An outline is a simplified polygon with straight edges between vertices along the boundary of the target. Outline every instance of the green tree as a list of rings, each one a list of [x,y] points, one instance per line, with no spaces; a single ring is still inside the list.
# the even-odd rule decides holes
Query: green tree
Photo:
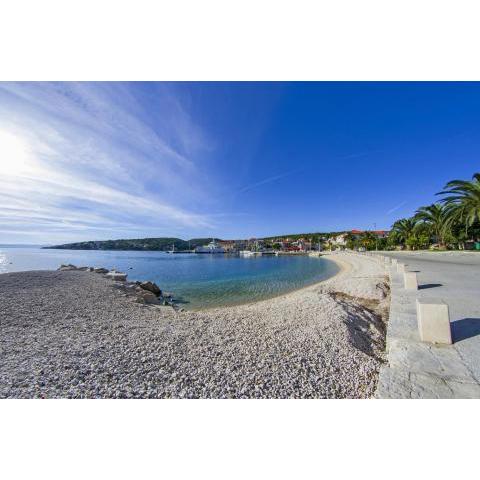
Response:
[[[428,232],[419,230],[420,229],[415,229],[408,237],[405,242],[408,249],[416,250],[424,248],[428,248],[430,241],[430,236]]]
[[[393,248],[401,244],[402,243],[399,237],[399,235],[396,231],[392,229],[387,239],[387,244],[388,248]]]
[[[355,240],[348,239],[347,241],[346,239],[346,248],[351,250],[355,250],[359,247],[359,243]]]
[[[357,241],[356,237],[350,232],[346,234],[345,239],[347,249],[353,250],[357,248],[358,248],[359,244]]]
[[[417,223],[415,218],[405,218],[397,221],[393,224],[392,229],[393,239],[397,240],[397,245],[400,244],[407,246],[408,249],[412,246],[407,243],[408,238],[414,234],[415,228]]]
[[[437,194],[445,196],[440,201],[446,205],[449,224],[458,223],[464,224],[465,232],[476,223],[480,222],[480,173],[475,173],[470,181],[458,180],[454,180],[447,183],[443,190]]]
[[[375,234],[369,231],[366,231],[361,234],[360,238],[360,242],[363,247],[367,250],[374,250],[377,242],[377,238]]]
[[[445,245],[445,236],[448,232],[450,224],[448,221],[448,211],[444,204],[433,204],[431,205],[422,207],[417,210],[414,218],[418,222],[420,222],[427,226],[430,231],[435,237],[436,241],[443,246]]]
[[[376,248],[378,248],[378,250],[386,250],[387,248],[388,243],[387,238],[378,238]]]

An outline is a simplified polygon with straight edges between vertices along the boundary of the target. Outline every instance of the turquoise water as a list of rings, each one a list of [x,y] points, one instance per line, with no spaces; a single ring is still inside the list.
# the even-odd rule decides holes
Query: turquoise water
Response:
[[[30,270],[53,270],[63,263],[71,263],[78,266],[102,266],[108,268],[115,268],[128,274],[128,280],[153,280],[164,290],[171,292],[188,309],[195,309],[244,303],[272,297],[326,279],[337,273],[338,268],[333,262],[320,258],[313,258],[305,256],[283,256],[239,257],[223,255],[171,254],[160,252],[55,250],[27,247],[0,247],[0,273]]]

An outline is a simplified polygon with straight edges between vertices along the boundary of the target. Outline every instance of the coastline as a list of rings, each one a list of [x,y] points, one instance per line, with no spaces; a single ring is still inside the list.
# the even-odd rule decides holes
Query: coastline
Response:
[[[334,275],[319,281],[316,281],[310,284],[295,288],[263,298],[255,299],[250,301],[210,307],[198,308],[186,310],[192,312],[207,312],[217,310],[240,307],[244,305],[254,305],[263,302],[267,302],[279,298],[290,295],[293,293],[313,288],[323,284],[347,272],[350,267],[348,263],[337,259],[328,259],[336,264],[339,269]]]
[[[343,254],[334,254],[326,256],[339,266],[339,272],[326,280],[271,298],[252,303],[206,310],[178,312],[169,307],[140,305],[132,302],[120,284],[87,272],[26,272],[0,275],[1,306],[7,322],[2,322],[2,346],[6,360],[0,368],[0,397],[99,398],[367,398],[373,396],[383,359],[384,337],[384,322],[372,306],[386,302],[383,272],[376,262]]]
[[[154,281],[163,289],[173,293],[181,307],[191,310],[198,310],[238,305],[271,298],[313,285],[329,278],[337,273],[339,267],[333,262],[326,262],[323,258],[309,258],[305,254],[300,258],[278,260],[272,256],[238,261],[238,258],[228,262],[230,255],[196,255],[197,259],[182,259],[177,262],[175,256],[163,252],[120,252],[110,251],[100,252],[99,256],[85,252],[83,256],[75,256],[74,251],[64,255],[43,254],[40,250],[30,249],[26,252],[13,249],[0,252],[0,273],[40,270],[56,270],[60,264],[71,264],[79,266],[99,266],[127,273],[129,281]],[[178,257],[190,257],[194,256],[189,254]],[[134,253],[125,257],[123,253]],[[210,263],[210,259],[221,260]]]

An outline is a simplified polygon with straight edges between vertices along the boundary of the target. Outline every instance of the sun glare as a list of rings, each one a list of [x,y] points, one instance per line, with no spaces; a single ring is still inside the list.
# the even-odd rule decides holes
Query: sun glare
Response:
[[[17,136],[9,132],[0,130],[0,175],[10,175],[14,176],[22,173],[28,168],[29,150],[27,143]]]

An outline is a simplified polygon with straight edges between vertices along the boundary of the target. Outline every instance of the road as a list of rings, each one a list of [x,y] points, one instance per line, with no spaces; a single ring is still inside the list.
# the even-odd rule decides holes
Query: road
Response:
[[[442,300],[449,305],[450,318],[454,343],[451,348],[429,347],[429,352],[441,365],[440,370],[446,371],[453,363],[447,357],[464,364],[471,378],[480,384],[480,252],[381,252],[382,255],[394,258],[406,265],[406,271],[416,271],[419,285],[419,292],[408,292],[403,289],[403,283],[400,274],[392,274],[392,301],[391,318],[393,331],[392,336],[397,343],[393,342],[395,351],[389,353],[394,359],[401,351],[403,368],[407,368],[410,362],[409,371],[421,372],[422,364],[421,355],[416,355],[425,346],[405,330],[412,329],[413,319],[407,320],[407,316],[414,316],[414,299],[425,297]],[[447,374],[446,379],[455,377],[452,372],[450,378]],[[454,380],[461,381],[460,376]]]

